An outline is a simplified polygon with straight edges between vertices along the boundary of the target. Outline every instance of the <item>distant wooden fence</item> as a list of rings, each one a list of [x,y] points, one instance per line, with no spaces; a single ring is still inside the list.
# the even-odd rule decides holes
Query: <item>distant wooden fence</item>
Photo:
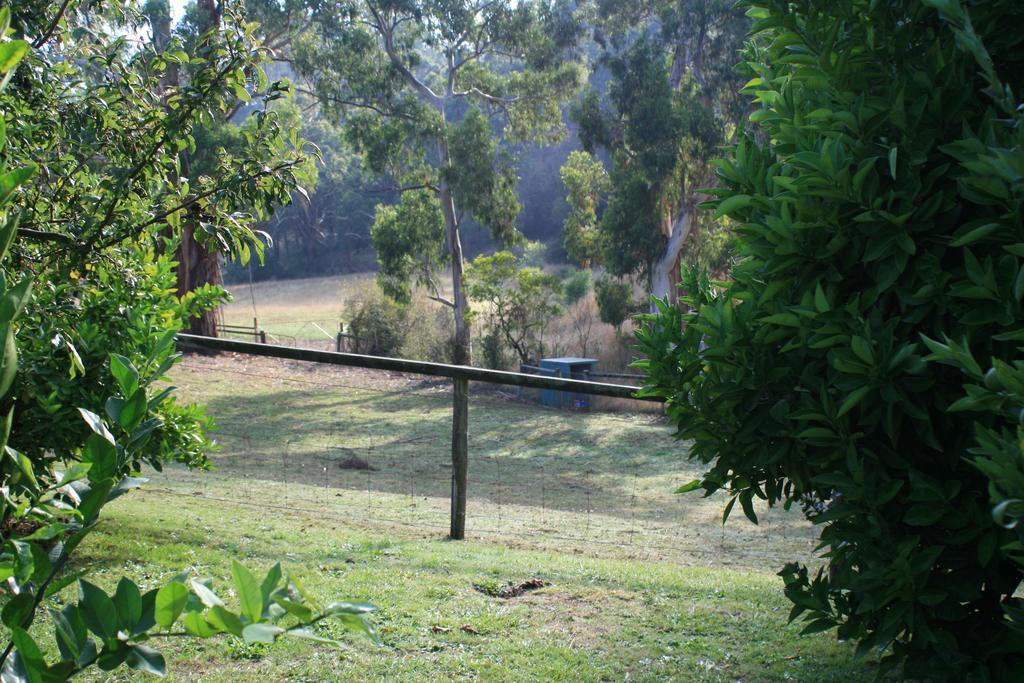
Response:
[[[237,335],[251,336],[254,342],[265,344],[267,343],[267,332],[259,327],[258,319],[254,316],[252,326],[222,323],[218,323],[217,327],[218,333]]]
[[[453,381],[452,473],[450,537],[459,541],[465,537],[465,522],[468,491],[468,409],[470,381],[529,388],[550,389],[582,394],[656,402],[665,402],[661,397],[636,395],[638,387],[615,384],[494,370],[464,366],[356,354],[325,351],[184,334],[179,334],[177,338],[180,346],[186,350],[190,347],[199,350],[232,352],[266,357],[448,378]]]

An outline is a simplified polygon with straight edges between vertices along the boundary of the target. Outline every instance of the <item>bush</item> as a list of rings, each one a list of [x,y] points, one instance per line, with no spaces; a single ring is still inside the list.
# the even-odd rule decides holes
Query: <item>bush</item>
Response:
[[[355,337],[353,352],[364,354],[382,356],[398,356],[405,341],[408,329],[406,307],[387,297],[376,284],[363,289],[357,297],[346,303],[345,310],[349,321],[347,332]]]
[[[749,3],[757,34],[747,53],[748,92],[762,104],[750,119],[758,124],[719,167],[724,187],[715,206],[738,223],[740,258],[731,283],[714,284],[692,272],[685,277],[690,314],[662,305],[639,333],[652,392],[665,396],[680,438],[693,440],[689,454],[710,466],[703,479],[687,487],[730,493],[726,516],[736,504],[755,522],[754,499],[801,508],[820,529],[829,572],[789,564],[781,573],[796,616],[808,618],[807,633],[835,628],[839,637],[858,641],[858,652],[888,651],[883,668],[901,665],[907,677],[937,680],[1013,680],[1024,668],[1020,597],[1022,537],[1010,527],[1024,489],[1019,406],[1024,387],[1019,345],[1024,336],[1024,246],[1022,238],[1024,117],[1012,95],[1024,89],[1024,57],[1019,48],[1020,2],[1008,0],[971,4],[970,14],[955,0],[820,5],[810,0],[759,0]]]
[[[634,310],[634,304],[632,292],[632,285],[628,282],[615,279],[605,276],[598,280],[595,285],[595,293],[599,311],[600,319],[605,323],[613,326],[618,334],[621,330],[621,327]]]
[[[404,341],[399,352],[401,357],[443,363],[452,363],[454,356],[454,322],[451,309],[430,300],[421,293],[415,293],[405,311],[405,328]]]
[[[18,399],[10,445],[37,462],[48,463],[75,451],[91,432],[77,412],[80,407],[102,415],[106,402],[116,389],[110,370],[111,353],[125,357],[147,372],[169,367],[175,356],[173,345],[164,345],[159,352],[150,357],[160,340],[184,327],[189,316],[224,299],[223,290],[211,287],[199,294],[189,294],[182,303],[169,294],[176,286],[173,257],[134,247],[122,249],[117,263],[110,259],[96,262],[86,272],[64,281],[49,277],[39,279],[20,323],[18,335],[21,369],[12,391]],[[173,460],[197,467],[207,466],[206,452],[211,445],[203,433],[214,424],[200,406],[182,405],[172,395],[155,407],[155,447],[149,450],[145,461],[159,468],[161,462]]]
[[[496,370],[506,370],[508,365],[508,359],[506,351],[505,338],[499,326],[492,323],[486,327],[486,331],[480,338],[479,343],[481,355],[484,367]]]
[[[556,276],[547,274],[538,268],[523,266],[523,261],[506,250],[490,256],[479,256],[468,264],[466,271],[467,292],[470,299],[479,307],[473,313],[486,315],[490,329],[498,329],[508,347],[514,351],[521,363],[529,363],[543,356],[545,347],[544,335],[553,318],[563,312],[559,302],[562,298],[561,282]],[[497,360],[493,356],[489,362]]]
[[[588,294],[592,287],[592,275],[589,269],[575,269],[570,271],[567,276],[563,276],[562,287],[563,294],[566,305],[571,306],[575,304]]]

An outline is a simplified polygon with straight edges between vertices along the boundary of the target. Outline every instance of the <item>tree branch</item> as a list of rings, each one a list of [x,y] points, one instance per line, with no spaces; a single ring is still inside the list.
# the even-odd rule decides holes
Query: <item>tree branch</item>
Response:
[[[47,43],[53,35],[60,21],[63,17],[67,9],[70,4],[71,0],[64,0],[46,31],[32,43],[32,49],[38,49]]]
[[[384,40],[385,51],[392,63],[403,77],[432,104],[439,109],[443,104],[443,100],[434,91],[411,72],[401,59],[395,48],[393,31],[397,24],[388,25],[379,11],[372,3],[368,3],[368,7],[373,15],[376,24],[375,28]]]

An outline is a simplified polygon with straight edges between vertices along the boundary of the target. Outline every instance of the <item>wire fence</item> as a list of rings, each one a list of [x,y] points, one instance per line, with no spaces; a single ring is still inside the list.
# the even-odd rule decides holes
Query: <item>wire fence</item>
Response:
[[[219,423],[213,472],[194,472],[171,466],[153,480],[153,491],[237,506],[247,515],[305,514],[316,520],[335,520],[397,527],[440,536],[449,529],[452,496],[451,387],[447,380],[411,378],[377,371],[324,368],[266,358],[193,356],[180,366],[174,379],[186,396],[209,404]],[[669,429],[652,415],[551,410],[519,397],[515,391],[496,392],[474,384],[470,402],[467,537],[563,551],[670,560],[686,564],[777,566],[782,561],[810,558],[817,534],[795,513],[761,509],[758,527],[739,517],[724,526],[720,523],[725,496],[672,493],[699,473],[685,461],[685,447],[672,441]]]

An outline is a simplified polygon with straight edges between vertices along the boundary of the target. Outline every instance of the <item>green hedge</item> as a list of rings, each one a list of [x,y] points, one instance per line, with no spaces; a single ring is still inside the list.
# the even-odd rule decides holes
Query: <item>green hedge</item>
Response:
[[[883,651],[885,666],[902,666],[906,676],[939,680],[1010,680],[1024,671],[1024,634],[1017,592],[1023,575],[1019,526],[1024,470],[1018,420],[1024,418],[1024,365],[1020,364],[1024,287],[1024,117],[1019,107],[1024,81],[1024,2],[1006,0],[972,3],[969,11],[953,0],[822,3],[811,0],[759,0],[746,3],[756,23],[741,66],[751,78],[743,91],[755,98],[750,126],[719,170],[723,185],[712,205],[738,223],[740,260],[729,283],[714,283],[691,271],[685,281],[691,313],[663,306],[639,333],[652,393],[664,395],[679,437],[693,441],[690,456],[708,464],[707,474],[690,488],[730,491],[730,501],[755,521],[754,499],[801,508],[819,527],[829,570],[814,572],[792,563],[781,572],[795,617],[804,616],[808,633],[836,628],[839,637],[858,641],[859,652]]]

